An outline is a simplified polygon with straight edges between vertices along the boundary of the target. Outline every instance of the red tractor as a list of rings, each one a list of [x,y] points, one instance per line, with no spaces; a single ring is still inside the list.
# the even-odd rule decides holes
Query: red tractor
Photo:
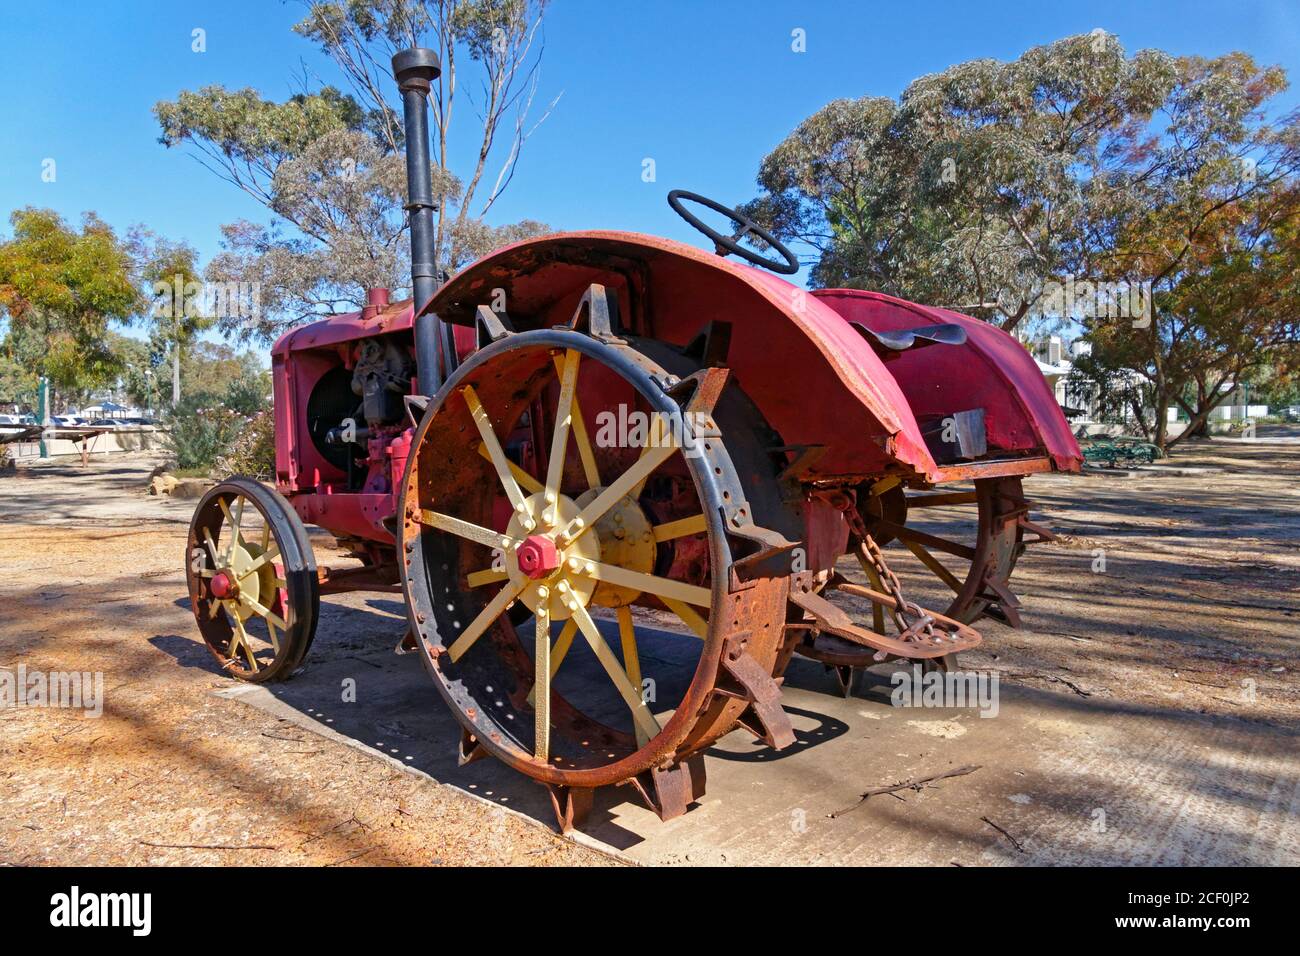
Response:
[[[418,653],[461,726],[460,759],[492,755],[549,787],[562,829],[581,821],[595,787],[628,783],[664,819],[683,813],[704,791],[703,750],[737,727],[780,749],[795,739],[780,699],[781,676],[794,653],[828,664],[848,694],[857,669],[894,660],[945,668],[982,639],[972,625],[983,617],[1019,623],[1010,577],[1025,544],[1048,535],[1028,520],[1022,476],[1080,468],[1081,452],[1031,355],[1004,331],[956,313],[851,288],[805,291],[772,274],[798,271],[791,253],[750,219],[696,195],[674,191],[671,206],[710,238],[715,252],[640,234],[599,231],[550,235],[505,247],[439,285],[433,266],[425,93],[438,68],[432,52],[415,48],[393,58],[406,112],[414,299],[390,304],[385,290],[371,290],[365,309],[293,329],[273,347],[277,490],[243,477],[221,482],[200,501],[189,533],[189,594],[203,640],[230,676],[251,681],[282,680],[300,666],[314,637],[320,594],[355,589],[402,591],[410,614],[406,648]],[[914,603],[891,566],[902,558],[952,592],[942,611]],[[316,567],[304,523],[325,527],[361,561],[342,571]],[[731,236],[710,229],[684,203],[702,203],[738,224]],[[967,533],[935,533],[930,518],[965,513]],[[762,255],[739,240],[759,237]]]

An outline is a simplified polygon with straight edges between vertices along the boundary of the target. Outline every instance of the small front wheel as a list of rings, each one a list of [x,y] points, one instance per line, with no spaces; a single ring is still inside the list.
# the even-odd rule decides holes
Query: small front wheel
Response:
[[[235,477],[219,483],[200,499],[189,528],[186,569],[191,606],[205,643],[226,672],[242,681],[263,682],[285,679],[301,664],[314,637],[319,609],[319,585],[314,557],[304,525],[287,501],[280,494],[251,478]]]

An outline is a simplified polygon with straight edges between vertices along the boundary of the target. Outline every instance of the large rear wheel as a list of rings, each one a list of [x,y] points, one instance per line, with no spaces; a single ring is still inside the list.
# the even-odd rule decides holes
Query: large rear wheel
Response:
[[[482,350],[460,368],[432,403],[418,429],[404,485],[402,551],[407,600],[428,668],[464,730],[463,759],[487,752],[551,787],[563,828],[582,812],[564,803],[601,785],[630,782],[664,818],[682,812],[703,790],[702,750],[762,705],[755,727],[774,744],[788,742],[770,676],[782,641],[786,578],[769,576],[737,586],[736,559],[766,534],[754,524],[747,486],[735,473],[715,411],[718,378],[679,381],[630,343],[600,341],[576,332],[541,330],[514,334]]]

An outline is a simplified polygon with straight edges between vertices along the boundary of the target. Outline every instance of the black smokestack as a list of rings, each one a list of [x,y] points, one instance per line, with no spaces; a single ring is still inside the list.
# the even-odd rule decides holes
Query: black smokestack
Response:
[[[406,145],[406,160],[411,243],[411,273],[415,316],[414,332],[420,390],[432,396],[442,384],[444,365],[448,373],[455,362],[449,331],[434,313],[420,314],[440,285],[435,265],[434,213],[438,210],[432,194],[426,100],[432,81],[440,75],[440,63],[435,51],[417,47],[400,51],[392,57],[393,72],[402,94]]]

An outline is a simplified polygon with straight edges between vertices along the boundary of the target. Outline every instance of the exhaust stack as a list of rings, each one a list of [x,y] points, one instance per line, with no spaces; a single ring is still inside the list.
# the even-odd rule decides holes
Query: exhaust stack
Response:
[[[420,390],[431,397],[444,381],[444,370],[449,374],[455,363],[455,354],[449,328],[432,312],[421,313],[441,284],[436,271],[434,241],[434,214],[438,209],[432,194],[426,97],[441,71],[438,57],[433,50],[416,47],[400,51],[392,57],[393,72],[402,94],[405,130],[408,201],[405,207],[409,214],[411,241],[411,267],[417,371]]]

